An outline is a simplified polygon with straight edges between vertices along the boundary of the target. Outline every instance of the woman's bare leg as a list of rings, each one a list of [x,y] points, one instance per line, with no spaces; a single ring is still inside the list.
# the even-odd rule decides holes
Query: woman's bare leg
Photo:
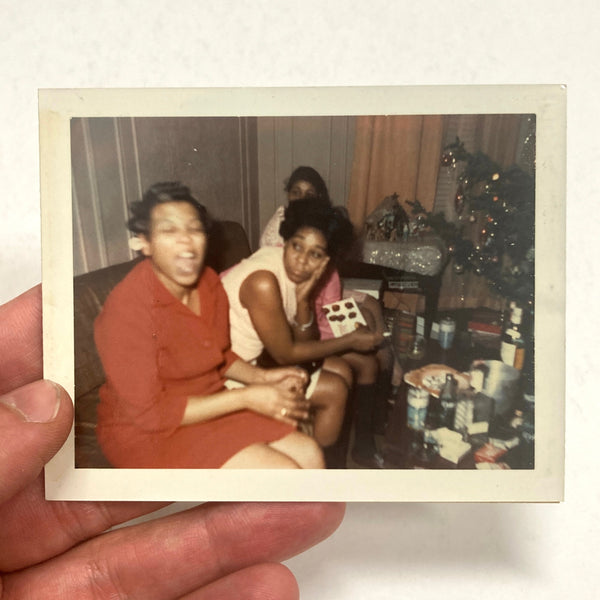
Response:
[[[354,352],[343,354],[343,358],[350,366],[355,375],[355,380],[357,385],[367,385],[376,383],[379,371],[379,365],[376,355],[371,353],[369,354]]]
[[[324,468],[324,460],[322,452],[317,442],[308,436],[299,432],[293,432],[275,442],[253,444],[241,450],[227,461],[221,468],[236,468],[240,469],[253,468],[289,468],[293,469],[304,468]]]
[[[278,469],[296,469],[301,468],[299,464],[289,456],[271,447],[268,444],[258,443],[246,447],[240,451],[223,464],[221,468],[244,469],[258,468],[265,469],[269,468]]]
[[[290,457],[303,469],[320,469],[325,467],[323,453],[316,440],[300,432],[294,432],[281,439],[270,443],[270,447]]]
[[[340,433],[344,417],[349,387],[346,377],[351,378],[351,372],[338,357],[334,360],[327,358],[324,364],[315,389],[310,398],[310,402],[316,410],[314,422],[314,437],[323,448],[334,444]],[[333,366],[339,369],[339,372],[330,371],[328,366]]]
[[[341,377],[348,387],[349,388],[353,385],[353,373],[347,361],[338,356],[330,356],[325,359],[323,363],[323,369],[333,373]]]

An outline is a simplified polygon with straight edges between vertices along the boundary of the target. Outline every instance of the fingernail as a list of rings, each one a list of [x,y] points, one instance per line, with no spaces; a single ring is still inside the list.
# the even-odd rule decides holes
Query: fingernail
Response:
[[[45,423],[52,421],[57,415],[60,404],[60,390],[53,382],[46,380],[42,380],[22,387],[4,396],[0,397],[0,403],[12,409],[23,418],[26,422]]]

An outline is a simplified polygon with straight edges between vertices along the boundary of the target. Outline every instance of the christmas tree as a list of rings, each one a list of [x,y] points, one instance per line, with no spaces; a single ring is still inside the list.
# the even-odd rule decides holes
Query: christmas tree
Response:
[[[481,152],[469,153],[458,137],[455,142],[444,148],[441,161],[443,166],[455,168],[461,164],[462,170],[457,179],[457,188],[454,204],[457,216],[456,222],[447,220],[444,214],[426,211],[419,201],[408,202],[414,215],[434,231],[445,241],[449,255],[453,260],[453,270],[459,274],[469,270],[486,278],[492,289],[499,294],[533,308],[534,292],[535,194],[535,176],[514,165],[504,170],[488,156]]]

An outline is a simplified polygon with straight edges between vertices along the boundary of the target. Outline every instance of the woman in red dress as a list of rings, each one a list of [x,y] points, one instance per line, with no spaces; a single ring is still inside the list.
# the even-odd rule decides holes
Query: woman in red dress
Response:
[[[307,375],[297,368],[260,369],[240,359],[230,348],[227,298],[216,272],[204,265],[210,221],[205,209],[181,183],[154,184],[133,207],[129,227],[136,235],[135,241],[145,258],[111,292],[95,324],[95,339],[107,380],[100,391],[97,436],[107,458],[115,467],[142,468],[323,468],[323,456],[318,444],[308,436],[297,431],[298,423],[307,418],[309,405],[304,396]]]

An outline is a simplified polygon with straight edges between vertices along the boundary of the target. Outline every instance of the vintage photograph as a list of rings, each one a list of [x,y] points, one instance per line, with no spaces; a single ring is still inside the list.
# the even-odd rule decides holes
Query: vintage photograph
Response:
[[[564,232],[564,91],[558,86],[371,88],[283,90],[48,90],[40,92],[44,281],[47,371],[61,375],[76,404],[73,436],[48,469],[47,494],[57,498],[162,499],[559,500],[562,495],[564,394],[559,391],[564,369],[559,333],[548,345],[547,324],[552,318],[564,323]]]

